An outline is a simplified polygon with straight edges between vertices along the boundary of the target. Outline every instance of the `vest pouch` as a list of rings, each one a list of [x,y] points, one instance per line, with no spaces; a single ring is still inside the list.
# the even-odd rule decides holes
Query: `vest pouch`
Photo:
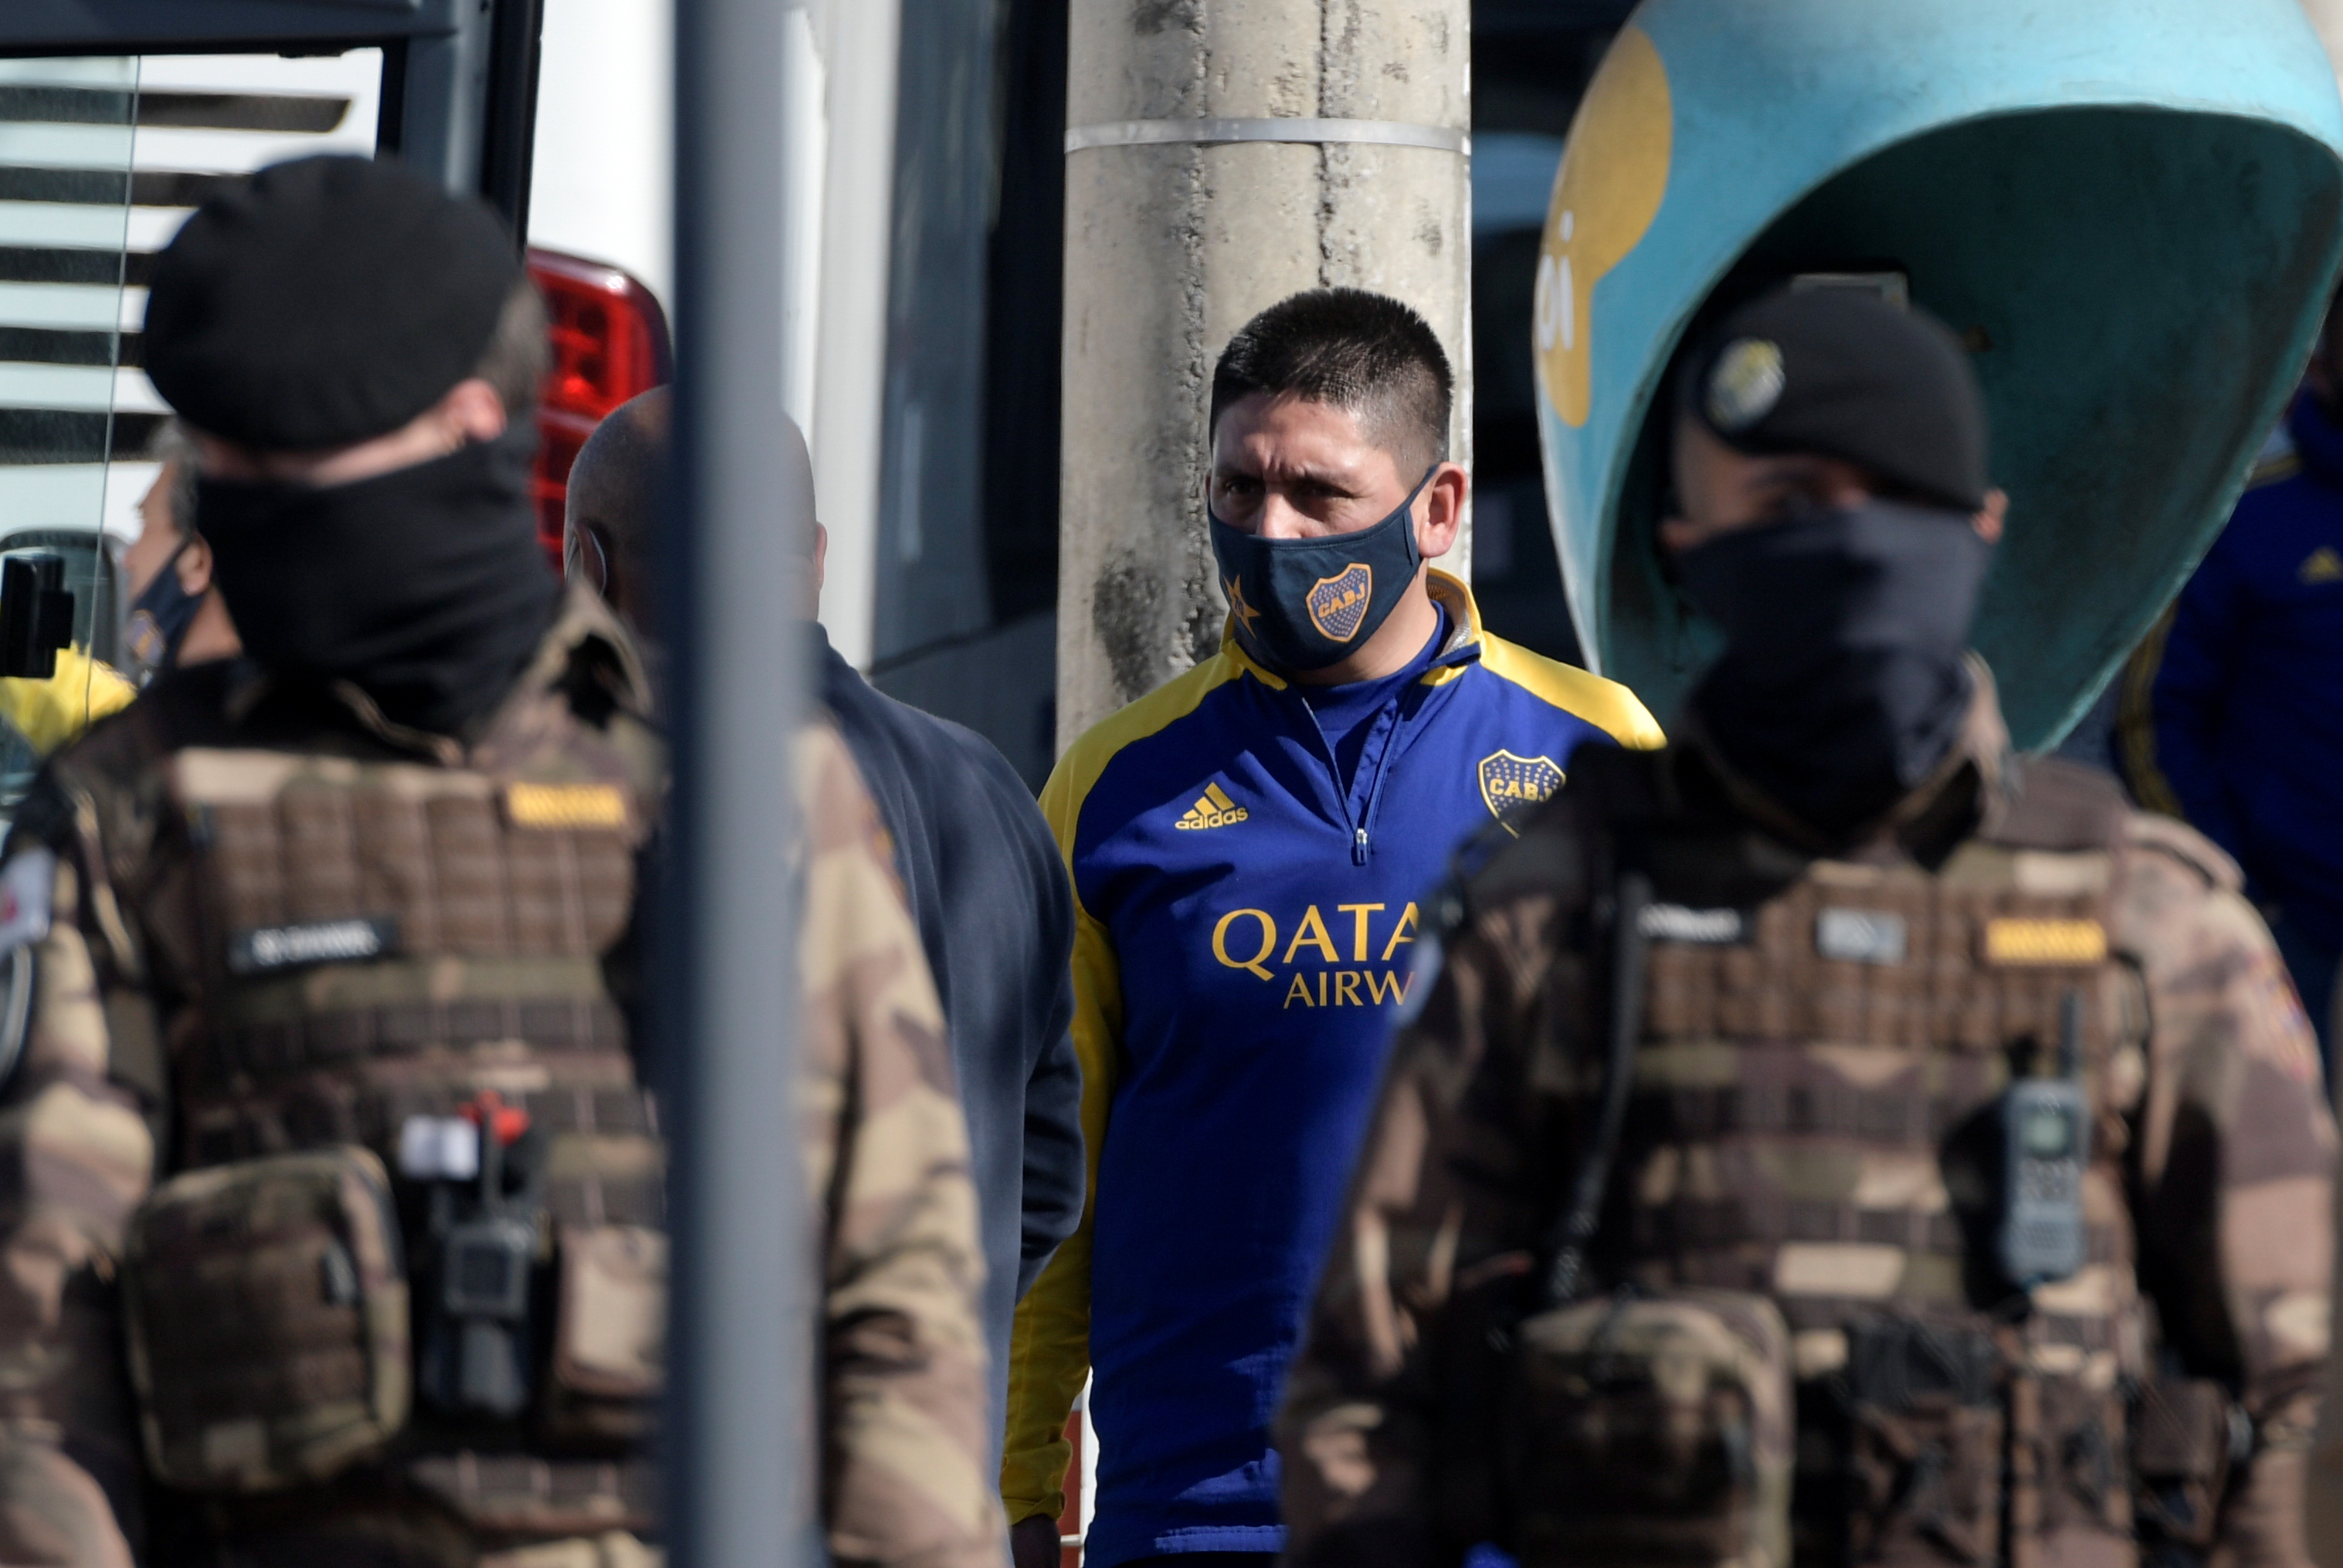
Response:
[[[2001,1544],[2005,1434],[2000,1351],[1989,1332],[1966,1322],[1916,1316],[1882,1315],[1859,1320],[1848,1329],[1848,1359],[1844,1373],[1846,1414],[1845,1513],[1851,1561],[1888,1565],[1985,1564],[1997,1560]]]
[[[582,1444],[632,1444],[650,1435],[664,1385],[668,1288],[668,1238],[647,1226],[562,1226],[558,1228],[558,1292],[552,1359],[542,1412],[543,1432],[549,1442]]]
[[[2217,1382],[2168,1374],[2141,1382],[2132,1412],[2132,1456],[2137,1522],[2143,1535],[2198,1551],[2214,1543],[2217,1518],[2243,1418],[2227,1388]]]
[[[1660,1293],[1620,1292],[1544,1312],[1517,1329],[1512,1442],[1514,1552],[1525,1568],[1602,1568],[1642,1564],[1786,1568],[1793,1452],[1789,1340],[1780,1312],[1762,1296],[1722,1291],[1689,1290]]]
[[[375,1154],[355,1145],[190,1171],[154,1191],[133,1217],[125,1247],[124,1286],[128,1362],[147,1460],[159,1478],[173,1487],[201,1493],[253,1493],[326,1479],[378,1451],[406,1425],[410,1402],[409,1296],[399,1231],[386,1171]]]

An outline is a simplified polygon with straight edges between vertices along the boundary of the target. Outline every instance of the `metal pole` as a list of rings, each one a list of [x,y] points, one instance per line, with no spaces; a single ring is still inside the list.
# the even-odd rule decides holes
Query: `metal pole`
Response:
[[[671,893],[662,901],[653,996],[664,1020],[676,1266],[666,1500],[672,1559],[680,1568],[729,1568],[819,1562],[812,1440],[816,1269],[795,1102],[798,974],[792,884],[799,859],[789,750],[805,668],[795,590],[809,518],[791,515],[793,487],[774,482],[771,455],[783,406],[783,305],[789,295],[785,172],[793,169],[781,94],[785,5],[768,0],[681,0],[677,6],[678,519],[664,582],[678,661],[670,694],[676,747]]]

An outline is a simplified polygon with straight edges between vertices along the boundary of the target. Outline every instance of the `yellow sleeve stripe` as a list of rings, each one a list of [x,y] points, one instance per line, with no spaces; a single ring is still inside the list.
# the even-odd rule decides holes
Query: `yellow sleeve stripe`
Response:
[[[2120,697],[2116,724],[2116,737],[2129,785],[2140,805],[2147,810],[2184,820],[2186,815],[2169,781],[2162,772],[2157,753],[2153,691],[2175,616],[2175,607],[2168,605],[2119,672]]]
[[[2302,471],[2302,462],[2298,454],[2290,447],[2259,458],[2249,472],[2247,489],[2257,488],[2291,477]]]
[[[1111,1096],[1118,1075],[1121,1019],[1119,966],[1103,925],[1079,905],[1073,965],[1075,1011],[1071,1032],[1082,1074],[1081,1112],[1088,1178],[1083,1214],[1078,1229],[1060,1248],[1016,1310],[1011,1339],[1001,1490],[1010,1523],[1035,1516],[1059,1517],[1065,1510],[1064,1483],[1072,1452],[1063,1432],[1090,1369],[1089,1334],[1094,1199]]]
[[[1105,926],[1084,905],[1075,887],[1077,928],[1071,965],[1075,1006],[1071,1033],[1082,1075],[1081,1114],[1088,1179],[1083,1217],[1018,1307],[1011,1332],[1001,1489],[1010,1522],[1065,1512],[1064,1483],[1071,1453],[1063,1431],[1090,1369],[1089,1336],[1094,1195],[1112,1094],[1119,1076],[1121,1011],[1119,962]],[[1060,759],[1040,799],[1071,879],[1073,851],[1082,805],[1117,754],[1193,712],[1212,690],[1247,672],[1248,665],[1224,647],[1222,651],[1091,728]]]
[[[1080,811],[1091,789],[1121,749],[1159,732],[1194,711],[1211,691],[1245,673],[1246,667],[1224,649],[1101,720],[1078,738],[1060,759],[1039,799],[1070,872]]]
[[[1624,748],[1655,750],[1666,745],[1664,732],[1639,699],[1624,685],[1539,655],[1499,638],[1483,636],[1481,663],[1487,671],[1526,689],[1543,700],[1604,730]]]

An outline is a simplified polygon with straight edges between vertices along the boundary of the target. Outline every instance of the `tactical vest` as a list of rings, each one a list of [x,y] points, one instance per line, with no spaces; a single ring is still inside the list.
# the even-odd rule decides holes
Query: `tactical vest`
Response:
[[[2134,1558],[2127,1402],[2148,1369],[2122,1171],[2126,1121],[2145,1079],[2145,993],[2109,940],[2112,900],[2122,874],[2124,809],[2112,789],[2077,770],[2036,763],[2026,792],[1936,868],[1816,861],[1754,907],[1719,906],[1668,868],[1735,853],[1746,836],[1674,843],[1655,829],[1642,1021],[1627,1116],[1594,1256],[1613,1291],[1523,1324],[1520,1545],[1525,1563],[2121,1563]],[[2008,1201],[2004,1106],[2015,1080],[2077,1082],[2088,1135],[2080,1178],[2081,1266],[2028,1288],[2002,1269]],[[1548,1086],[1576,1098],[1594,1087],[1584,1081]]]
[[[148,1460],[173,1486],[216,1494],[256,1494],[370,1473],[431,1497],[485,1534],[556,1535],[647,1527],[652,1513],[649,1468],[633,1454],[659,1391],[664,1322],[663,1159],[653,1101],[643,1091],[603,966],[634,919],[637,855],[655,809],[609,757],[557,745],[510,773],[258,750],[186,749],[168,763],[172,815],[157,854],[185,865],[187,929],[152,939],[193,940],[176,963],[196,978],[194,1000],[167,1022],[181,1175],[156,1191],[134,1223],[126,1256],[126,1317]]]

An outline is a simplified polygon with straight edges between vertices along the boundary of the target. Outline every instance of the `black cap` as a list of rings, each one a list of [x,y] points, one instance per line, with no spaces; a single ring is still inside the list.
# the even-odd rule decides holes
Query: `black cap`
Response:
[[[1902,308],[1865,287],[1825,285],[1776,290],[1733,311],[1691,362],[1681,387],[1681,406],[1730,447],[1747,453],[1811,452],[1852,462],[1885,485],[1965,512],[1983,508],[1988,486],[1986,418],[1978,383],[1961,344],[1942,323],[1921,310]]]
[[[498,216],[478,201],[455,197],[400,166],[349,156],[318,156],[273,166],[209,200],[189,218],[156,262],[146,314],[145,367],[158,392],[190,425],[226,439],[266,449],[305,450],[341,447],[390,431],[412,420],[472,372],[490,343],[506,301],[522,275],[513,243]]]

